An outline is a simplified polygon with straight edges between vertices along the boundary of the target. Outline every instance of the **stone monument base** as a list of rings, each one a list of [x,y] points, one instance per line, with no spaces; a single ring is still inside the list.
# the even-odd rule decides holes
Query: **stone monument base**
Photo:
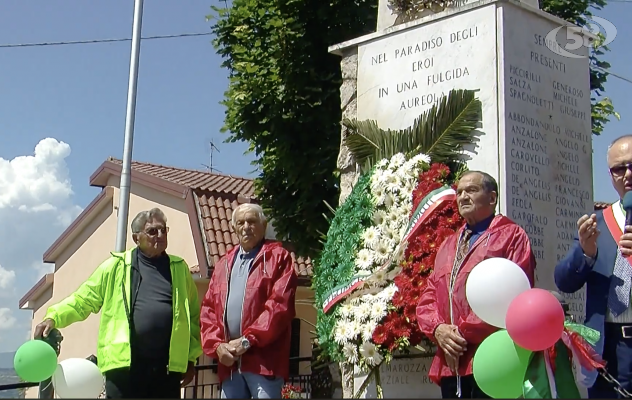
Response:
[[[382,364],[380,368],[380,376],[383,393],[383,398],[441,398],[441,392],[439,386],[435,385],[428,377],[428,373],[432,361],[432,357],[419,358],[418,354],[413,353],[410,357],[393,359],[389,365]],[[361,394],[360,398],[371,399],[377,398],[376,382],[373,378],[365,391]],[[354,373],[354,391],[357,391],[362,385],[368,374],[360,370],[356,367]]]

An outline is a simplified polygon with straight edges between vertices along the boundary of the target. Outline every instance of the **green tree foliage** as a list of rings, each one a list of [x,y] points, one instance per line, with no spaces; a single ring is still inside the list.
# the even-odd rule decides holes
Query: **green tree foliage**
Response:
[[[228,8],[214,8],[215,15],[207,17],[214,21],[212,29],[216,35],[215,48],[224,59],[223,66],[229,70],[230,82],[223,103],[226,108],[224,131],[229,133],[228,141],[246,141],[256,156],[255,165],[261,172],[256,181],[257,196],[271,218],[280,237],[293,242],[299,252],[305,255],[315,255],[322,246],[320,239],[329,226],[324,214],[331,214],[326,204],[337,204],[339,190],[336,163],[340,142],[340,122],[341,118],[339,89],[341,82],[340,57],[328,53],[328,46],[375,31],[378,0],[234,0]],[[602,71],[610,66],[600,58],[608,47],[601,47],[591,53],[591,88],[593,92],[593,133],[600,134],[610,115],[617,115],[608,100],[601,98],[607,74]],[[582,26],[591,15],[590,6],[598,10],[606,4],[606,0],[542,0],[543,10]]]
[[[339,193],[336,161],[340,144],[340,123],[341,117],[339,88],[341,84],[340,57],[328,54],[328,46],[375,31],[377,0],[233,0],[231,8],[224,9],[214,8],[218,15],[213,30],[217,37],[214,43],[218,51],[225,59],[223,66],[229,70],[230,81],[225,100],[226,112],[224,131],[230,132],[229,141],[247,141],[257,157],[255,163],[262,173],[256,180],[257,197],[274,223],[279,236],[293,242],[300,254],[315,255],[321,247],[320,239],[323,232],[327,232],[328,222],[322,215],[329,212],[325,202],[336,205]]]

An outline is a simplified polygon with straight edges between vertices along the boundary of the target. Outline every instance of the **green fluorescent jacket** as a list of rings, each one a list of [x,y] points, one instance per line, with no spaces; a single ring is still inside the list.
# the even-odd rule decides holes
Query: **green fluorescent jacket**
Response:
[[[130,278],[132,248],[123,253],[111,253],[111,257],[102,263],[90,277],[71,295],[57,304],[48,308],[45,319],[52,319],[59,330],[76,322],[85,320],[91,313],[101,313],[97,350],[99,369],[103,372],[118,368],[129,367],[131,363],[130,328],[123,300],[123,289],[130,311],[131,307]],[[185,373],[189,362],[194,363],[202,353],[200,341],[200,307],[197,289],[186,262],[180,257],[169,255],[173,292],[173,321],[169,355],[169,371]]]

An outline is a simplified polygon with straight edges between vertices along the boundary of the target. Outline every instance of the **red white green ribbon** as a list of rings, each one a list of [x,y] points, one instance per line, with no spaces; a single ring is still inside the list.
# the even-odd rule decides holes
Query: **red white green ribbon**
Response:
[[[579,399],[580,395],[573,371],[572,363],[575,358],[586,370],[593,370],[605,367],[605,363],[592,347],[599,339],[599,332],[579,324],[567,322],[561,338],[555,345],[546,351],[534,352],[526,372],[523,387],[523,398],[538,399],[558,398],[563,399]]]

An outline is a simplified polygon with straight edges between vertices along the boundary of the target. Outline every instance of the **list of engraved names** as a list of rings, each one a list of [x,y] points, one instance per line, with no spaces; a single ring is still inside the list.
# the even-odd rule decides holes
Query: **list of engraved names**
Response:
[[[592,209],[592,150],[591,143],[590,100],[587,58],[565,58],[550,51],[545,42],[546,33],[553,27],[540,31],[539,25],[528,30],[524,24],[524,42],[515,41],[505,54],[505,141],[507,193],[507,215],[525,228],[530,238],[533,251],[538,263],[537,286],[555,290],[553,279],[553,269],[556,263],[567,254],[577,230],[576,220]],[[583,293],[571,302],[571,311],[578,316],[583,315]]]

